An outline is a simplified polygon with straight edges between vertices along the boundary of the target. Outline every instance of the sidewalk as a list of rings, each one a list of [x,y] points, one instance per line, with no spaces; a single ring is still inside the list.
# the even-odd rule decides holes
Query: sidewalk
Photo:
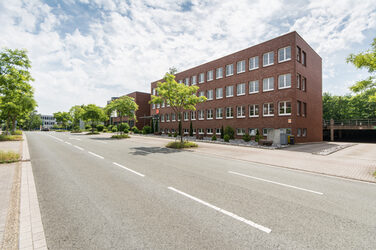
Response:
[[[310,172],[370,182],[376,182],[376,178],[372,175],[376,170],[376,144],[358,144],[341,150],[326,156],[309,153],[284,150],[268,150],[256,148],[217,144],[205,143],[196,142],[200,147],[189,149],[197,153],[210,154],[230,159],[242,160],[251,162],[258,163]],[[134,136],[129,140],[133,140],[162,147],[166,144],[167,139],[148,136]]]

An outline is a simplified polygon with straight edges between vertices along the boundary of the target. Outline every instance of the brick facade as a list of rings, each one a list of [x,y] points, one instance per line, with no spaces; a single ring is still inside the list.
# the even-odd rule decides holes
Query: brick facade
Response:
[[[206,97],[209,90],[213,90],[213,99],[197,105],[196,118],[192,123],[194,130],[202,129],[206,136],[212,136],[208,133],[212,128],[215,135],[217,128],[232,126],[235,130],[244,129],[247,134],[251,128],[258,129],[261,135],[264,129],[289,129],[297,142],[310,142],[322,140],[322,59],[295,31],[287,34],[204,64],[176,74],[176,80],[184,82],[189,77],[189,85],[192,84],[192,77],[196,76],[197,80],[198,92],[204,91]],[[164,117],[164,123],[161,118],[160,127],[161,131],[165,132],[178,129],[178,120],[166,122],[166,113],[171,117],[172,110],[168,107],[159,107],[159,114]],[[274,89],[270,91],[263,91],[263,80],[270,77],[274,77]],[[271,117],[263,115],[263,106],[267,103],[272,103],[274,107],[274,113]],[[263,66],[263,54],[273,52],[267,59],[274,58],[274,64],[267,66]],[[282,74],[285,79],[292,78],[286,88],[279,88],[279,78]],[[280,114],[279,109],[280,102],[287,102],[285,106],[291,105],[291,113],[289,108],[285,109],[288,114]],[[250,59],[258,55],[258,68],[250,70]],[[258,93],[250,93],[250,81],[258,81]],[[250,105],[258,105],[258,117],[250,117]],[[245,59],[245,71],[237,74],[237,63]],[[237,85],[245,82],[245,95],[237,95]],[[237,108],[242,106],[245,108],[245,118],[237,118]],[[182,129],[189,129],[191,118],[191,113],[187,122],[182,118]],[[226,77],[226,65],[233,64],[233,74]],[[233,86],[233,97],[226,97],[226,86]],[[233,107],[233,118],[226,118],[226,107]],[[223,98],[217,100],[215,91],[219,88],[223,88]],[[217,108],[223,108],[223,119],[216,119],[216,112]],[[222,68],[223,78],[217,79],[216,68]],[[282,58],[289,54],[290,47],[290,59],[279,62],[279,52]],[[204,120],[198,120],[198,114],[202,109],[204,113]],[[204,73],[204,82],[199,84],[199,73]],[[214,119],[207,119],[208,110],[212,110]],[[213,69],[213,80],[208,81],[208,73]],[[151,115],[155,115],[157,108],[150,105]],[[158,81],[151,83],[151,92],[156,86]],[[298,75],[300,75],[300,82],[298,85]],[[298,112],[298,102],[300,106],[300,112]],[[302,57],[306,58],[304,64]],[[241,139],[241,134],[236,136]]]

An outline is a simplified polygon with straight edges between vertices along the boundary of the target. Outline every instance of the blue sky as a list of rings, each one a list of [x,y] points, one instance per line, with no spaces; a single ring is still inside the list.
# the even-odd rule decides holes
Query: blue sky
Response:
[[[376,33],[376,2],[365,0],[355,2],[343,0],[281,1],[283,0],[257,1],[239,0],[235,1],[145,0],[129,1],[111,0],[41,0],[25,1],[0,1],[0,18],[1,22],[0,47],[19,48],[26,48],[32,61],[35,93],[38,104],[38,111],[44,114],[50,114],[57,111],[67,111],[72,105],[93,103],[103,106],[110,97],[122,95],[136,90],[143,91],[150,91],[150,82],[161,78],[170,66],[175,66],[180,71],[212,60],[295,30],[316,50],[323,59],[323,90],[335,94],[344,94],[349,93],[348,87],[358,80],[366,77],[368,73],[363,70],[358,70],[344,60],[351,53],[357,53],[368,49]]]

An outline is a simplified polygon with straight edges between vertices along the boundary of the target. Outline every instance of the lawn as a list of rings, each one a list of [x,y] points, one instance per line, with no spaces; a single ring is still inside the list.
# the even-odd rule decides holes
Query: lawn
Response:
[[[182,143],[179,141],[173,141],[175,142],[170,142],[165,146],[168,148],[173,148],[178,149],[185,148],[198,147],[198,145],[196,143],[192,142],[185,141]]]
[[[0,151],[0,163],[9,163],[16,162],[20,160],[20,156],[19,154],[12,151]]]

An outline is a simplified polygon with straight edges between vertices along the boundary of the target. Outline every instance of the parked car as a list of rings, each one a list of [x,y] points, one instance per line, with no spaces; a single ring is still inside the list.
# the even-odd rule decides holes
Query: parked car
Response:
[[[50,131],[50,129],[48,128],[42,128],[41,131]]]

